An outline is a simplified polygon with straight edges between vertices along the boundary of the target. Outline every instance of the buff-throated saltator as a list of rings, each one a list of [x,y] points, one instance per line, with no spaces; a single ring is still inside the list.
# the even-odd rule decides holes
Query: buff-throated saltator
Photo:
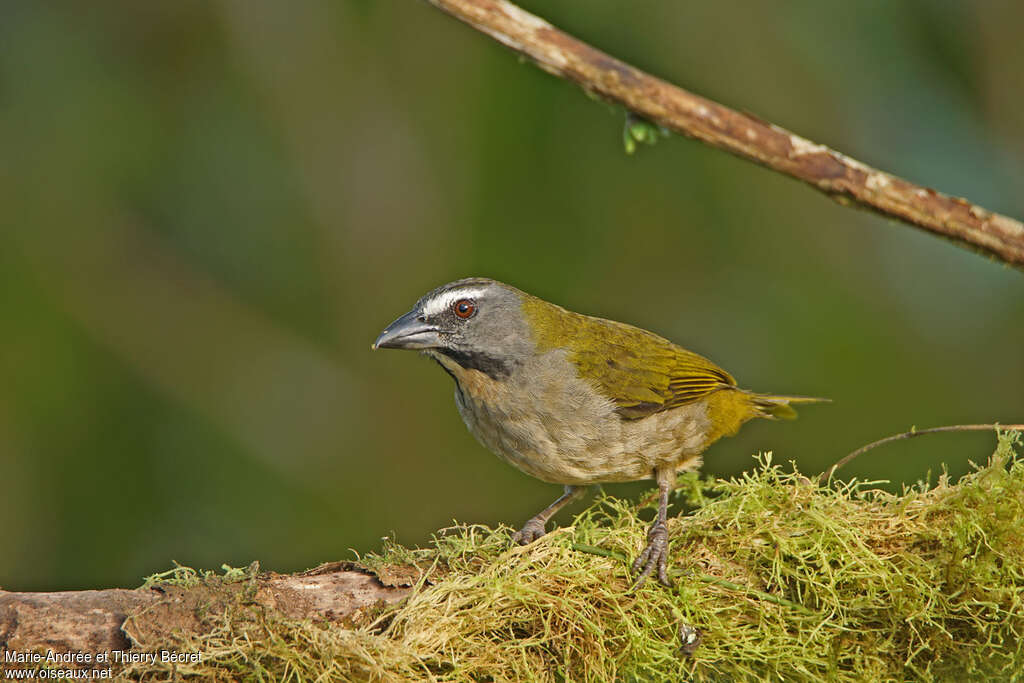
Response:
[[[739,388],[732,376],[709,360],[648,331],[626,324],[575,313],[488,278],[468,278],[441,286],[422,297],[410,311],[386,327],[372,348],[418,349],[434,359],[455,379],[455,402],[466,425],[482,444],[521,470],[544,481],[565,485],[565,494],[526,523],[513,539],[524,546],[543,535],[548,519],[592,484],[655,478],[660,489],[658,514],[648,533],[648,544],[632,566],[640,584],[656,569],[660,582],[671,586],[667,574],[668,542],[666,523],[668,497],[678,472],[698,468],[705,449],[722,436],[733,435],[749,418],[795,418],[791,404],[824,399],[758,394]]]

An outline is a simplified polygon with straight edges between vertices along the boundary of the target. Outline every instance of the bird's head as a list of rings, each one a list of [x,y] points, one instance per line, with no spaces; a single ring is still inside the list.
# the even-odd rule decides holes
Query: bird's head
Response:
[[[486,278],[468,278],[443,285],[420,298],[411,310],[394,321],[379,336],[371,347],[421,350],[435,358],[450,370],[478,370],[495,379],[508,377],[536,350],[529,327],[522,311],[523,293],[513,287]]]

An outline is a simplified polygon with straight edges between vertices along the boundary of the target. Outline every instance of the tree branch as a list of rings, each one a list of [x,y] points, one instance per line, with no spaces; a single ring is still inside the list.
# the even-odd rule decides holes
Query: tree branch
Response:
[[[1020,268],[1024,268],[1024,223],[982,208],[962,198],[952,197],[875,169],[772,124],[701,97],[648,74],[591,47],[505,0],[427,0],[429,3],[527,57],[549,73],[575,82],[588,90],[666,128],[803,181],[844,205],[856,205],[947,238],[961,245]]]
[[[255,564],[249,573],[230,579],[226,577],[200,577],[193,572],[185,581],[175,577],[168,583],[155,583],[136,589],[118,589],[52,592],[9,592],[0,590],[0,652],[46,649],[59,653],[95,653],[146,649],[171,635],[203,634],[206,629],[200,614],[221,612],[227,604],[240,599],[286,618],[333,622],[358,620],[358,612],[382,602],[393,603],[409,595],[411,588],[405,585],[385,585],[378,578],[347,563],[334,562],[294,576],[271,573],[258,574]],[[395,584],[411,583],[404,581],[388,581]],[[5,660],[0,656],[0,671]]]

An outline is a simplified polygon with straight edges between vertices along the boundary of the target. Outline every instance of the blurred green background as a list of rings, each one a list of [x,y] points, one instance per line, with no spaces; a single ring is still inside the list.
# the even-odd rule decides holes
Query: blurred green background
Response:
[[[560,492],[505,465],[477,444],[460,423],[445,373],[414,354],[368,350],[377,333],[429,288],[466,275],[495,276],[566,307],[646,326],[718,361],[750,389],[830,396],[834,405],[806,408],[796,424],[758,422],[708,452],[706,472],[736,475],[763,449],[814,474],[858,445],[915,426],[1024,418],[1024,275],[925,234],[837,204],[793,181],[676,136],[627,157],[621,143],[623,113],[542,72],[420,1],[3,3],[0,19],[0,583],[8,591],[139,584],[140,577],[178,562],[212,568],[259,559],[266,568],[289,572],[375,548],[386,533],[416,545],[453,520],[519,524]],[[751,112],[871,164],[1019,218],[1024,215],[1024,3],[1003,2],[802,0],[782,4],[574,0],[525,6],[607,51],[701,94]],[[842,474],[912,483],[945,464],[957,474],[991,453],[991,435],[924,436],[865,455]],[[612,493],[634,496],[644,484],[608,486]]]

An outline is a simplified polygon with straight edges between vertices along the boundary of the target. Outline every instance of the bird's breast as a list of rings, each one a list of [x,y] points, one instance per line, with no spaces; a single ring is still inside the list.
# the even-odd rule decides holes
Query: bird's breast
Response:
[[[640,420],[623,420],[615,410],[615,404],[578,376],[560,351],[551,351],[528,363],[516,374],[504,380],[496,380],[479,371],[460,368],[447,368],[456,380],[455,398],[460,413],[468,428],[482,444],[527,474],[552,483],[583,485],[593,483],[637,480],[651,477],[654,467],[681,454],[700,450],[703,427],[699,410],[691,409],[686,415],[678,409]]]

